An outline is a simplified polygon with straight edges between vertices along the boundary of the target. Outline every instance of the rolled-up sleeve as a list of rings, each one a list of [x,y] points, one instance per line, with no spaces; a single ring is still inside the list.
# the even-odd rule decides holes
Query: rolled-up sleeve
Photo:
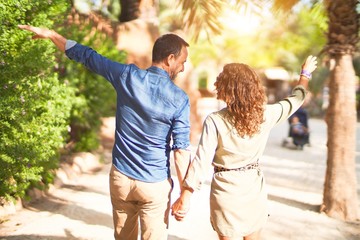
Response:
[[[190,144],[190,105],[188,97],[186,95],[185,99],[186,99],[176,115],[175,118],[173,122],[173,129],[172,133],[173,143],[172,148],[173,150],[178,149],[186,149]]]
[[[65,46],[65,50],[67,50],[71,48],[77,44],[77,42],[73,40],[67,40]]]

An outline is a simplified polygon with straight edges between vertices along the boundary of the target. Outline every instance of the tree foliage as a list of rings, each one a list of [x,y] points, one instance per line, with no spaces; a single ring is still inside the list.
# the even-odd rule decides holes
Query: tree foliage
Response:
[[[48,41],[34,42],[29,38],[29,34],[17,28],[18,24],[30,24],[50,27],[55,23],[53,19],[61,20],[58,15],[62,16],[67,10],[66,0],[41,1],[23,0],[16,1],[10,0],[5,0],[0,2],[0,64],[0,86],[1,90],[0,101],[0,167],[0,177],[1,181],[0,188],[0,197],[10,198],[24,196],[29,186],[41,182],[46,183],[52,180],[52,169],[57,168],[57,161],[58,149],[62,147],[65,141],[73,93],[65,84],[58,81],[57,74],[53,71],[55,66],[54,57],[55,47]]]
[[[90,151],[97,148],[99,140],[97,135],[100,127],[100,119],[104,116],[113,115],[116,103],[115,92],[107,81],[88,71],[82,66],[69,60],[64,54],[57,50],[53,43],[47,40],[31,40],[31,33],[18,29],[17,24],[26,24],[45,27],[56,30],[69,38],[90,46],[114,60],[124,61],[126,57],[124,53],[118,51],[110,38],[96,30],[89,21],[82,17],[79,22],[70,22],[61,16],[68,17],[70,13],[70,7],[67,0],[38,1],[32,0],[23,0],[19,1],[5,0],[0,3],[0,86],[1,90],[0,101],[0,180],[0,201],[26,196],[26,191],[32,187],[46,187],[54,178],[54,170],[58,168],[60,151],[71,142],[72,150],[79,151],[83,150]]]
[[[226,22],[224,20],[221,34],[213,34],[209,40],[205,34],[200,34],[197,42],[192,45],[192,51],[190,56],[192,63],[196,66],[200,64],[206,59],[213,59],[220,65],[230,62],[245,62],[256,68],[263,68],[277,66],[281,66],[285,68],[290,72],[298,72],[303,60],[307,55],[312,54],[316,55],[320,53],[326,41],[324,33],[326,30],[326,18],[322,4],[312,7],[305,5],[300,6],[297,11],[292,14],[286,15],[282,14],[274,15],[269,11],[261,16],[254,12],[252,17],[255,20],[241,21],[235,24],[231,22],[232,18]],[[241,12],[233,9],[224,9],[224,14],[219,19],[229,18],[231,14],[235,16],[233,20],[241,19]],[[258,26],[250,29],[248,33],[244,33],[243,30],[248,27],[246,24],[258,21]],[[225,24],[229,23],[233,26],[231,28]]]
[[[116,93],[111,84],[102,77],[93,73],[80,64],[69,60],[64,54],[60,53],[58,55],[60,77],[61,81],[68,84],[75,89],[75,100],[72,107],[70,120],[71,124],[70,133],[72,143],[74,151],[90,151],[96,149],[99,145],[98,131],[101,125],[101,117],[114,115],[116,110]],[[126,58],[126,52],[117,50],[112,40],[104,33],[97,31],[96,27],[89,19],[87,15],[83,15],[73,10],[72,17],[75,21],[69,21],[59,30],[65,36],[87,46],[91,47],[103,55],[114,61],[125,62]]]

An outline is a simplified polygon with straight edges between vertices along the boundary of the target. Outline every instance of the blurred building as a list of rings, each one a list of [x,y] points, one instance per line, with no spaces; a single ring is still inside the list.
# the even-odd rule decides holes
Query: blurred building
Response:
[[[292,77],[291,76],[288,71],[287,72],[284,68],[278,67],[274,67],[272,68],[268,68],[261,70],[258,71],[260,77],[262,78],[264,86],[266,87],[266,92],[268,99],[268,103],[273,103],[282,99],[288,95],[291,88]]]

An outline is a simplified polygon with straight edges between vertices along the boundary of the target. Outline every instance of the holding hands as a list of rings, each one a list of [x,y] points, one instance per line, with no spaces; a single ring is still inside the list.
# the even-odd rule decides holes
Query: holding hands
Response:
[[[171,215],[173,215],[177,221],[181,221],[184,219],[190,208],[190,198],[192,194],[192,191],[188,189],[183,189],[180,196],[174,203],[171,208]]]

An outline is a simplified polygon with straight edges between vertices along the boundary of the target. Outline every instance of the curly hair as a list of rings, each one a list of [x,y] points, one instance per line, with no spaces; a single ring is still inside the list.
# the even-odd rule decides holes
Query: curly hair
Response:
[[[225,64],[222,72],[218,76],[215,85],[217,92],[217,99],[223,100],[227,105],[228,114],[226,116],[230,122],[234,125],[238,133],[241,137],[254,135],[260,131],[260,126],[264,121],[264,109],[266,101],[265,89],[262,85],[259,77],[254,70],[249,67],[248,65],[239,63]]]

